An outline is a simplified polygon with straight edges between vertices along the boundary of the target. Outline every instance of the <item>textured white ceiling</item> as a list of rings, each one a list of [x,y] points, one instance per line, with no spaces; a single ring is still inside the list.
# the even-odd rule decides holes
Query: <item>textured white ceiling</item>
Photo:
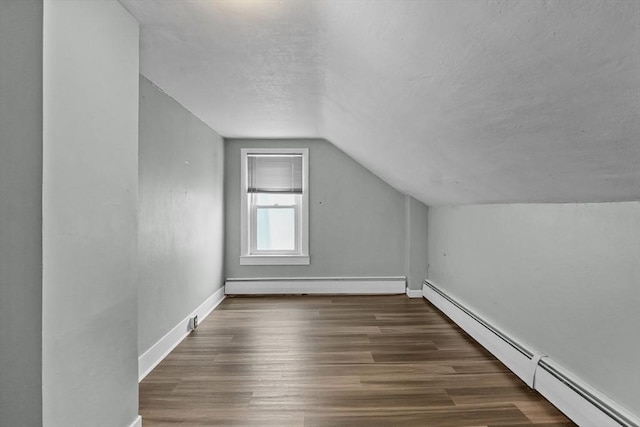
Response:
[[[119,0],[141,22],[141,73],[225,137],[324,137],[398,189],[432,205],[452,204],[530,202],[587,202],[640,200],[640,2],[580,0],[465,1],[301,0],[295,1],[207,0]]]

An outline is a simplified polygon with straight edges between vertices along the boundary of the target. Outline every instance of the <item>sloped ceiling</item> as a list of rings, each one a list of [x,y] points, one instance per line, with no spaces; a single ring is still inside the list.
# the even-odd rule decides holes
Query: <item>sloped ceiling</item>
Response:
[[[589,202],[640,200],[640,1],[531,0],[511,1],[293,0],[284,1],[212,0],[119,0],[141,23],[141,73],[225,137],[324,137],[392,185],[430,205],[529,202]]]

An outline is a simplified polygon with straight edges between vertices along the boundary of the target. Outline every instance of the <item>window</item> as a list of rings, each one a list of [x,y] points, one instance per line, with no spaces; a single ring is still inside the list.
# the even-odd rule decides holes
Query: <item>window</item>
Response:
[[[306,265],[310,264],[308,246],[308,149],[241,149],[241,248],[240,265]]]

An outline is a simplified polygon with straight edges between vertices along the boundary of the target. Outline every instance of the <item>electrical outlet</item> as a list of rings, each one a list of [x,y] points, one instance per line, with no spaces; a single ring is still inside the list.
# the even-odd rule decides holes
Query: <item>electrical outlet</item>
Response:
[[[193,329],[195,330],[198,326],[198,317],[196,314],[193,319]]]

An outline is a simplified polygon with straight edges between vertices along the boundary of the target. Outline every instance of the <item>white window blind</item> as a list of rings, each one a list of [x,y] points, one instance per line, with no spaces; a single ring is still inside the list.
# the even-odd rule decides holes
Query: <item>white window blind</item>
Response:
[[[302,162],[303,160],[302,155],[289,154],[267,155],[256,155],[247,155],[247,191],[250,193],[271,193],[302,194]]]

